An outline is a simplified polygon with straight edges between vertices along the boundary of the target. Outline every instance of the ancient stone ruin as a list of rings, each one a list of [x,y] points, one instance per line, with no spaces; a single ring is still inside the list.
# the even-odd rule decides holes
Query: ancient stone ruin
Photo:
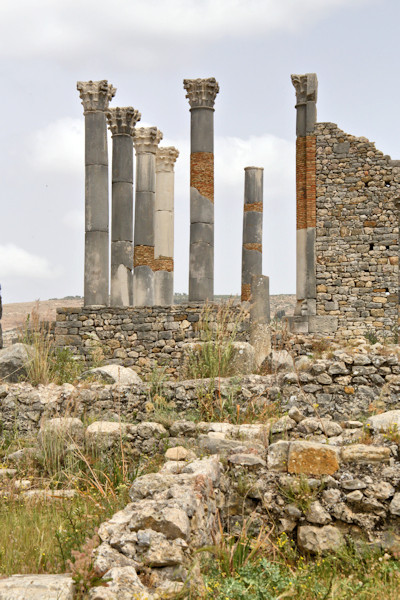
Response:
[[[327,333],[346,338],[354,338],[364,334],[397,338],[399,311],[399,222],[398,202],[400,197],[400,162],[385,155],[364,137],[357,138],[342,131],[334,123],[318,123],[316,109],[318,82],[315,74],[291,75],[296,92],[296,167],[297,261],[297,306],[291,325],[293,332],[314,333]]]

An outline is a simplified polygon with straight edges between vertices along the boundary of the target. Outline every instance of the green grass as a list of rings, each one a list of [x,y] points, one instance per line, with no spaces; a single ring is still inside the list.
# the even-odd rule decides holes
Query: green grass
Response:
[[[233,575],[228,576],[220,570],[215,562],[208,564],[208,573],[205,579],[205,590],[204,600],[279,600],[285,598],[300,600],[349,600],[355,598],[359,600],[372,600],[376,598],[383,600],[395,600],[400,597],[400,565],[399,561],[380,552],[358,551],[353,548],[347,548],[336,554],[310,559],[299,556],[294,563],[280,559],[271,560],[265,557],[241,567]]]

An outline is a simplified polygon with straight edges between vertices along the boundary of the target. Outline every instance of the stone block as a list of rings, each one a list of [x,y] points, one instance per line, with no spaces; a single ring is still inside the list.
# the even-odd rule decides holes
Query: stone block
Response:
[[[388,462],[390,457],[390,448],[383,446],[377,446],[362,444],[356,444],[345,447],[343,447],[341,451],[341,455],[343,462],[362,464],[378,463],[383,462]]]
[[[4,579],[0,579],[0,600],[24,600],[29,598],[29,600],[73,600],[75,595],[74,593],[75,587],[72,577],[68,575],[55,575],[41,574],[39,575],[14,575]]]
[[[308,329],[309,333],[336,333],[338,326],[338,318],[331,316],[310,316],[308,321],[309,327]]]
[[[339,455],[340,449],[332,446],[312,442],[302,441],[295,441],[290,444],[288,460],[288,473],[316,475],[331,475],[339,469]]]

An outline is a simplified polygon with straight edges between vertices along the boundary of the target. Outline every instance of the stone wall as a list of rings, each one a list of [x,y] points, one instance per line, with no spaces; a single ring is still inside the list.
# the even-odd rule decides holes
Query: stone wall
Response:
[[[317,317],[324,317],[325,324],[330,321],[330,329],[339,337],[352,338],[369,333],[379,336],[397,337],[399,300],[399,223],[397,202],[400,198],[400,161],[394,161],[375,148],[374,144],[363,137],[355,137],[345,133],[332,123],[317,123],[315,127],[316,139],[316,305]]]
[[[116,308],[106,307],[67,308],[57,309],[57,317],[54,332],[56,345],[60,347],[69,347],[76,353],[82,354],[90,363],[94,348],[101,348],[108,363],[115,363],[130,367],[140,373],[149,373],[156,366],[166,366],[166,372],[171,375],[177,375],[183,358],[182,346],[186,342],[196,338],[199,321],[203,310],[207,311],[210,323],[216,320],[218,311],[227,311],[220,305],[189,304],[164,307],[132,307]],[[233,306],[228,309],[228,327],[233,329],[240,320],[238,339],[247,341],[248,314],[242,312],[241,306]]]
[[[235,415],[238,407],[243,414],[254,413],[254,418],[259,414],[281,414],[296,405],[306,416],[332,417],[339,421],[366,417],[373,411],[383,411],[397,408],[400,391],[400,362],[397,354],[352,354],[336,350],[331,357],[313,361],[303,356],[296,358],[294,370],[284,373],[278,372],[263,376],[254,375],[216,380],[195,380],[152,383],[124,386],[81,383],[75,386],[69,384],[32,387],[29,383],[3,384],[0,388],[0,431],[17,432],[24,436],[37,433],[42,419],[68,415],[80,417],[86,420],[110,420],[137,423],[150,420],[175,421],[188,410],[197,421],[205,416],[207,411],[200,411],[205,399],[212,406],[210,395],[213,386],[215,398],[214,406],[219,407],[222,398],[225,407],[231,406]],[[284,416],[283,428],[287,429],[290,424]]]

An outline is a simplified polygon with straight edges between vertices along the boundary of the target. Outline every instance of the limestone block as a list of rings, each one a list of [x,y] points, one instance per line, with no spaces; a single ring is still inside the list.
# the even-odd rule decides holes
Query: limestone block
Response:
[[[315,475],[331,475],[339,469],[339,449],[332,446],[312,442],[302,441],[295,441],[290,443],[288,462],[288,472],[291,473]]]
[[[228,462],[234,465],[238,465],[247,467],[251,467],[258,468],[266,466],[266,462],[258,456],[253,454],[245,454],[242,453],[238,454],[234,454],[228,458]]]
[[[180,538],[188,541],[190,531],[190,521],[185,511],[179,508],[171,507],[167,506],[163,507],[157,502],[150,500],[143,500],[135,505],[135,508],[129,523],[129,527],[131,531],[138,531],[144,529],[151,529],[165,535],[167,539],[173,539]]]
[[[25,600],[29,598],[29,600],[73,600],[74,596],[74,583],[71,576],[65,575],[49,575],[14,575],[8,578],[0,579],[0,600]]]
[[[305,516],[307,521],[315,524],[324,525],[328,524],[332,520],[329,514],[322,506],[319,501],[315,501],[311,503],[310,507]]]
[[[104,449],[105,448],[109,448],[117,441],[121,440],[126,434],[129,428],[128,424],[119,422],[96,421],[88,426],[85,432],[85,437],[87,442],[90,446]]]
[[[106,365],[88,370],[81,375],[82,379],[93,376],[103,379],[112,384],[127,385],[137,385],[142,384],[142,380],[136,372],[131,369],[117,365],[112,364],[110,365]]]
[[[293,357],[285,350],[272,350],[271,357],[271,370],[274,374],[276,372],[289,371],[293,371],[294,367]]]
[[[32,347],[26,344],[18,343],[0,350],[0,380],[12,382],[17,382],[22,376],[26,375],[26,366],[29,361],[33,359],[34,351]]]
[[[400,516],[400,493],[396,493],[393,498],[390,504],[389,509],[391,514],[398,516]]]
[[[309,333],[335,333],[338,328],[338,318],[333,316],[309,316],[308,325],[308,329]]]
[[[181,446],[177,446],[175,447],[169,448],[165,453],[165,457],[167,460],[178,461],[184,460],[188,458],[191,454],[194,455],[190,451],[185,448]]]
[[[376,431],[381,432],[379,431],[385,432],[389,430],[395,430],[400,429],[400,410],[387,411],[387,412],[369,417],[367,422],[367,426],[369,426]]]
[[[104,542],[94,550],[94,569],[99,573],[104,573],[114,567],[119,567],[130,566],[134,567],[138,565],[133,559],[126,556],[110,546],[108,543]]]
[[[344,538],[340,531],[336,528],[334,526],[328,525],[321,527],[302,525],[298,529],[297,541],[300,549],[307,552],[316,553],[323,553],[339,549],[344,543]]]
[[[390,448],[383,446],[377,446],[361,444],[356,444],[341,448],[341,454],[342,460],[345,462],[352,462],[360,464],[378,463],[383,462],[388,462],[390,457]]]
[[[288,465],[289,441],[279,441],[270,445],[268,449],[267,462],[269,470],[280,472],[287,472]]]

